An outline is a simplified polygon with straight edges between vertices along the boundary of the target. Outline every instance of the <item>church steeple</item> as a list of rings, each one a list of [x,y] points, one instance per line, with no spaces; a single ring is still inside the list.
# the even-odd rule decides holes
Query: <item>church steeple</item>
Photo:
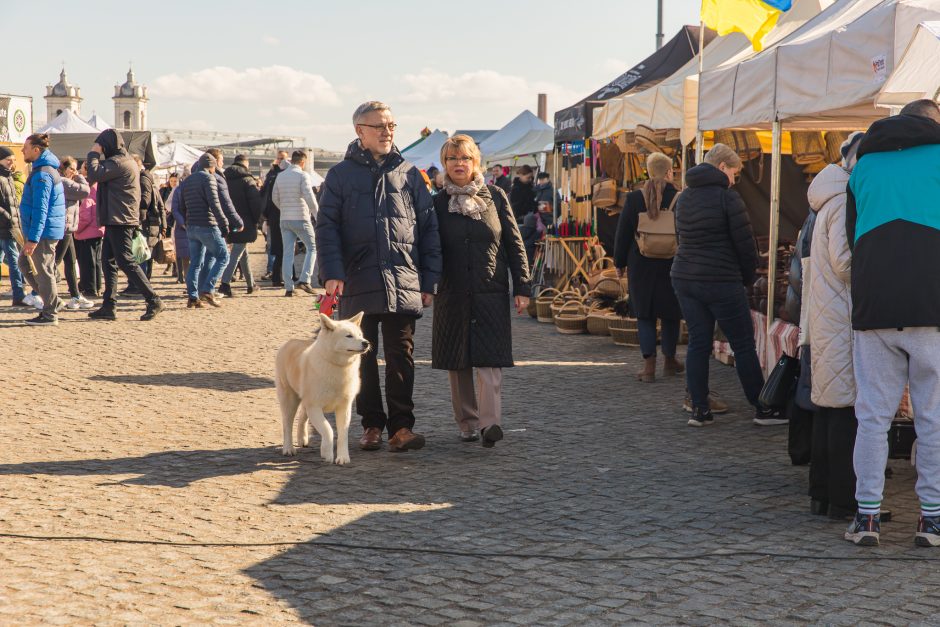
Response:
[[[65,68],[64,63],[60,73],[58,84],[46,86],[47,95],[44,98],[47,104],[47,121],[51,121],[65,110],[70,110],[78,116],[80,113],[80,104],[82,100],[80,93],[80,88],[69,83]]]

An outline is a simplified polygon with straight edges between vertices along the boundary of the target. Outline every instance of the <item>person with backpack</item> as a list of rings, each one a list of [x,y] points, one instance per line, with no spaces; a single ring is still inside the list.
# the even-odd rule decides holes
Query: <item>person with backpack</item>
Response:
[[[663,376],[673,376],[683,373],[685,368],[675,359],[680,330],[681,311],[671,283],[670,274],[677,245],[672,204],[679,193],[673,184],[672,159],[659,151],[648,156],[646,166],[649,177],[642,189],[628,193],[618,222],[615,241],[614,259],[619,277],[627,274],[631,307],[636,318],[644,367],[636,376],[641,382],[654,382],[657,360],[657,320],[661,321],[662,336],[661,340],[664,359]],[[661,233],[649,233],[643,230],[648,226]]]

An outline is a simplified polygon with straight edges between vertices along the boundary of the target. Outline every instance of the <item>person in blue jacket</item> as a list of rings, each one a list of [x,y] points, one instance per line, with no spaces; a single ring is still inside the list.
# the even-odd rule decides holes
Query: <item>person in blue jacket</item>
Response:
[[[45,134],[32,134],[25,140],[22,150],[24,160],[33,166],[25,185],[20,205],[20,221],[25,243],[18,260],[18,265],[29,285],[40,294],[43,304],[42,312],[35,318],[25,321],[28,326],[56,326],[59,302],[55,274],[56,245],[65,235],[66,210],[64,190],[58,171],[60,161],[49,149],[49,136]]]

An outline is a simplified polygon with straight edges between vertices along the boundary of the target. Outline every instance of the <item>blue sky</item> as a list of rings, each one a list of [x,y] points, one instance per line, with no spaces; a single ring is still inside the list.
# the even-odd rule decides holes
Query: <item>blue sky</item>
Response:
[[[655,50],[656,0],[618,0],[479,2],[378,1],[182,2],[175,0],[147,4],[149,12],[121,18],[144,3],[88,0],[78,3],[36,1],[12,3],[4,8],[6,49],[11,53],[0,77],[0,92],[34,96],[34,117],[45,118],[45,85],[56,82],[63,59],[71,82],[82,88],[84,118],[96,111],[111,123],[113,86],[123,81],[130,60],[138,81],[150,87],[150,126],[288,134],[306,137],[309,145],[341,150],[353,136],[350,113],[363,100],[380,99],[390,103],[401,126],[395,139],[400,146],[410,144],[421,128],[499,128],[524,108],[536,109],[536,93],[548,92],[550,112],[568,105],[601,86]],[[698,23],[699,0],[665,0],[664,31],[667,40],[684,24]]]

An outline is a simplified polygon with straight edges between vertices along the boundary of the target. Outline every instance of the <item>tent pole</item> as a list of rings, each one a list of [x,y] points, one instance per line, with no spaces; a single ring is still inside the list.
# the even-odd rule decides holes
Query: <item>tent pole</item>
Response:
[[[558,219],[559,203],[558,204],[559,192],[559,178],[560,174],[559,159],[559,151],[557,143],[553,152],[553,164],[552,168],[553,172],[552,177],[553,184],[552,211],[552,216],[553,224],[557,223]]]
[[[772,130],[772,152],[770,202],[770,211],[768,275],[766,322],[766,344],[767,356],[765,362],[765,374],[769,373],[775,364],[775,357],[770,339],[770,332],[774,319],[775,312],[774,308],[777,256],[777,248],[779,232],[781,150],[782,140],[782,123],[778,120],[774,120]]]
[[[700,165],[703,161],[704,149],[703,133],[700,127],[701,95],[702,74],[704,69],[704,34],[705,26],[704,21],[700,21],[698,55],[699,59],[698,76],[698,86],[697,117],[696,124],[697,128],[696,141],[696,152],[695,161],[696,165]]]
[[[687,147],[680,140],[681,154],[680,181],[678,187],[681,191],[684,187],[685,176],[687,171],[688,165],[688,154]]]

